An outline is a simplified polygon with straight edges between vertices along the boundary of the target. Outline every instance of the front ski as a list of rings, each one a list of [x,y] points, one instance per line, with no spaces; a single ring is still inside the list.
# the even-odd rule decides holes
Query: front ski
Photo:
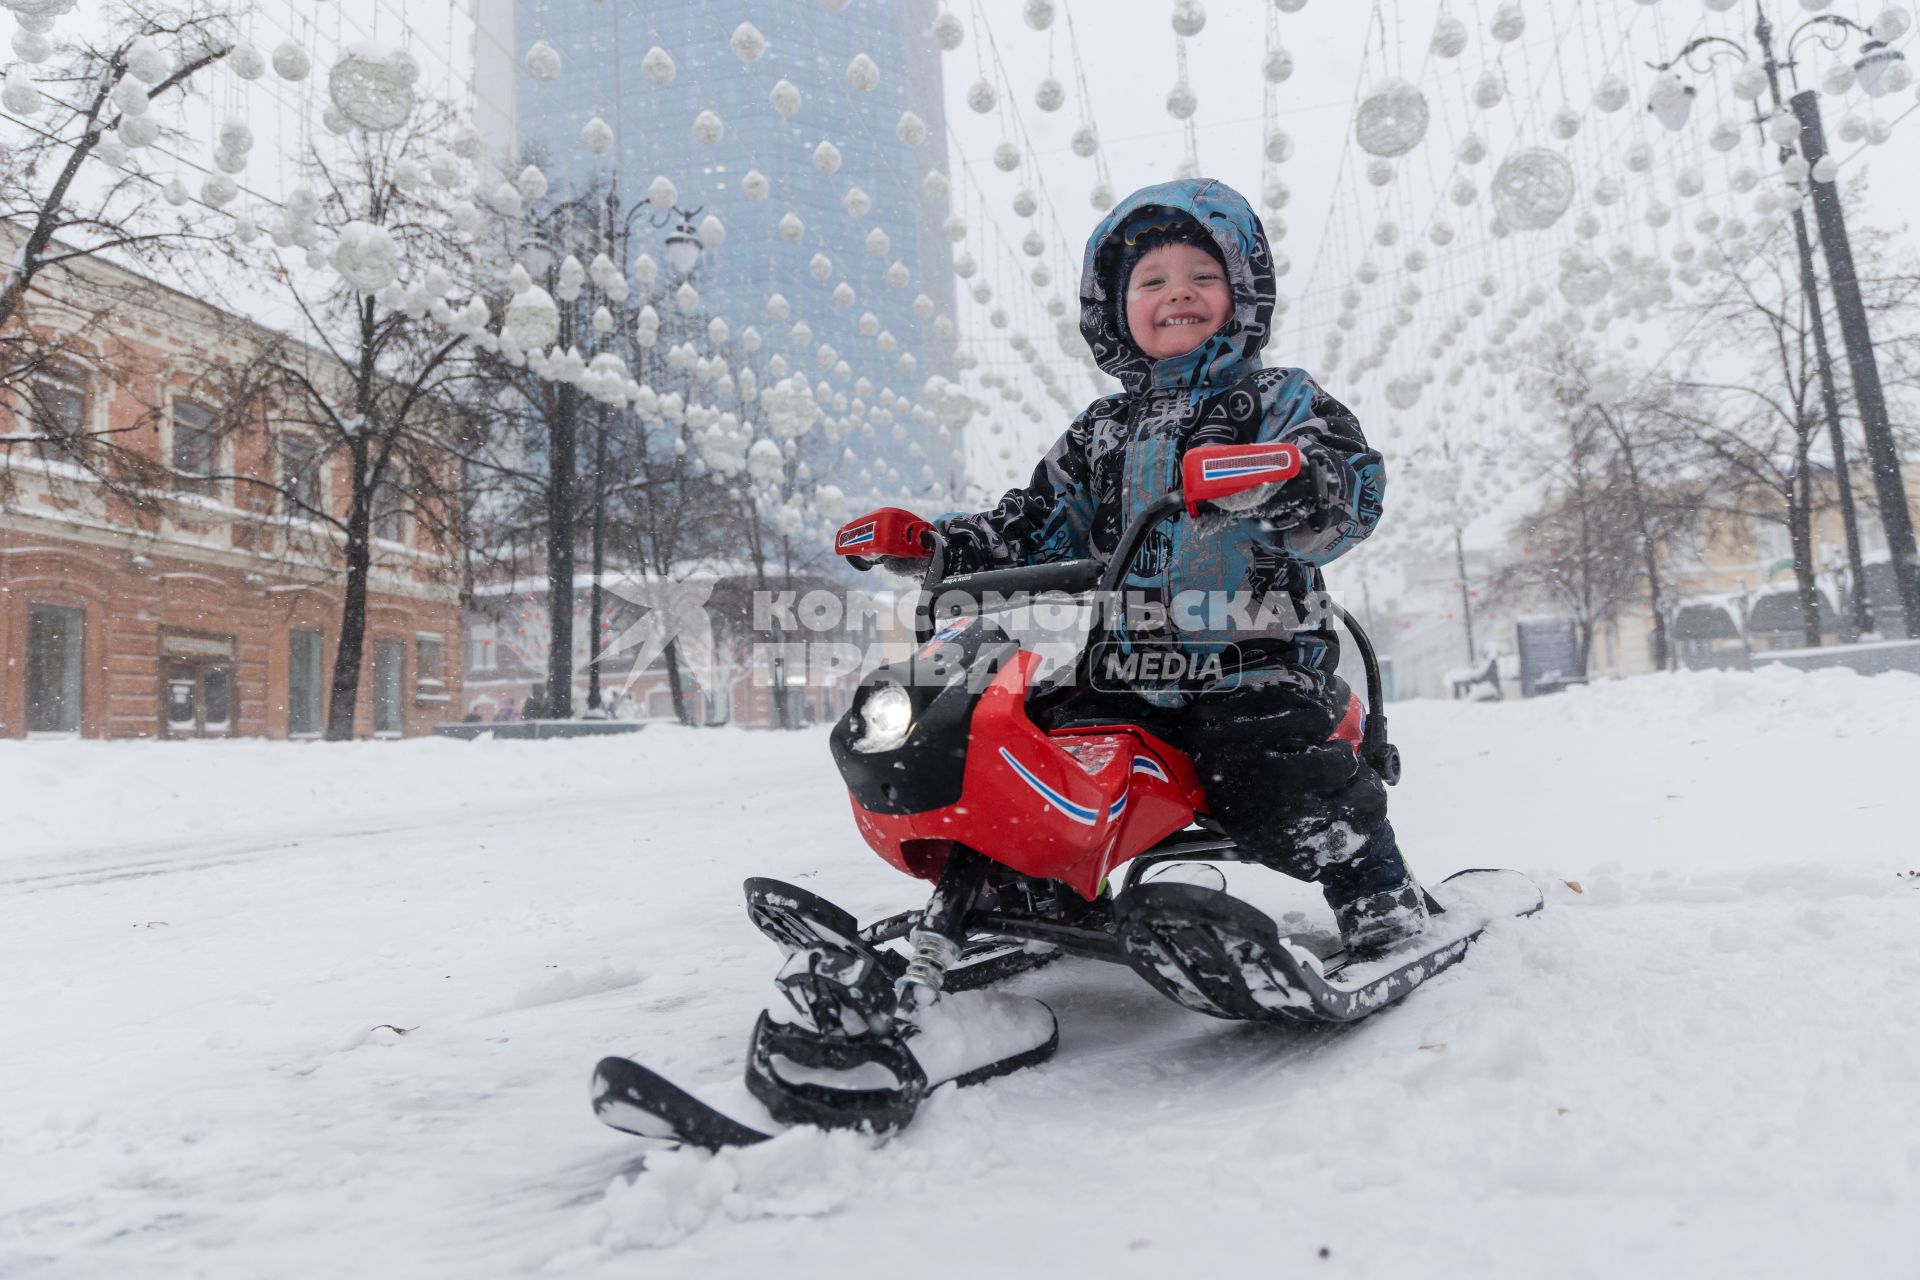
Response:
[[[1291,938],[1283,937],[1267,914],[1221,891],[1180,884],[1145,884],[1124,894],[1119,910],[1119,933],[1128,961],[1154,988],[1187,1007],[1223,1019],[1349,1023],[1401,998],[1428,979],[1457,963],[1494,919],[1533,914],[1543,903],[1536,885],[1515,871],[1469,870],[1443,880],[1436,895],[1443,907],[1420,937],[1376,959],[1352,960],[1338,953],[1323,960]]]
[[[623,1057],[606,1057],[596,1066],[591,1087],[591,1100],[596,1116],[610,1127],[636,1135],[711,1150],[755,1144],[769,1139],[773,1135],[738,1121],[639,1063]]]
[[[944,993],[911,1030],[898,1025],[854,1035],[819,1033],[815,1019],[799,1011],[764,1010],[754,1030],[744,1079],[693,1093],[633,1060],[613,1056],[600,1061],[592,1077],[591,1098],[596,1116],[609,1127],[648,1138],[711,1150],[756,1144],[796,1125],[888,1132],[908,1125],[927,1096],[942,1084],[971,1085],[1045,1061],[1058,1047],[1058,1029],[1052,1011],[1037,999],[992,992]],[[850,967],[876,977],[871,965],[858,957],[796,953],[786,980],[805,989],[812,1008],[824,1012],[827,989],[851,990],[842,984]],[[854,1004],[835,997],[836,1013],[857,1015]],[[857,1019],[836,1017],[825,1024],[838,1027]]]

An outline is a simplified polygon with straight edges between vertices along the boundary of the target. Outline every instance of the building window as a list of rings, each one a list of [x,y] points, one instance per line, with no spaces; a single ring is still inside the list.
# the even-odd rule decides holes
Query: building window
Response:
[[[88,426],[89,408],[84,375],[64,370],[47,370],[32,380],[30,415],[35,429],[73,454],[84,450]]]
[[[171,463],[175,476],[175,488],[181,492],[212,493],[214,486],[209,478],[216,469],[217,443],[212,412],[203,407],[189,402],[177,402],[172,409],[173,429]]]
[[[405,646],[400,640],[384,639],[376,641],[374,648],[373,694],[374,732],[378,735],[400,735],[404,730],[403,703]]]
[[[288,732],[290,736],[317,736],[322,730],[324,665],[322,632],[316,630],[292,630],[290,634],[290,649],[288,703]]]
[[[444,640],[439,636],[420,635],[416,637],[416,702],[442,703],[448,701],[443,669]]]
[[[47,605],[30,605],[29,610],[27,681],[27,725],[29,733],[78,733],[81,727],[81,714],[84,613],[81,609]]]
[[[404,492],[404,472],[390,464],[387,473],[375,488],[372,499],[371,534],[376,539],[403,544],[406,534]]]
[[[298,516],[315,516],[325,514],[322,502],[322,479],[317,446],[312,440],[289,435],[280,442],[281,484],[290,514]]]

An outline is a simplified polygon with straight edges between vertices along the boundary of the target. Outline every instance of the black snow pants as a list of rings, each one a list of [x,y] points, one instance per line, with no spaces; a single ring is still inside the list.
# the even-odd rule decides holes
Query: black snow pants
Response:
[[[1385,784],[1347,742],[1329,740],[1348,707],[1351,694],[1345,682],[1330,674],[1277,671],[1264,681],[1252,672],[1244,688],[1197,695],[1186,707],[1171,712],[1124,693],[1080,690],[1046,718],[1054,725],[1120,721],[1140,724],[1191,756],[1207,795],[1211,817],[1252,859],[1299,879],[1319,882],[1333,906],[1399,885],[1407,874],[1388,821]]]

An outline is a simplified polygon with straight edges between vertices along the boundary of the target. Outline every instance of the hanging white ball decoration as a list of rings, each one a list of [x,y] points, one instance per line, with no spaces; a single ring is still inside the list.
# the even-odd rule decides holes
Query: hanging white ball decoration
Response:
[[[1491,193],[1498,216],[1511,228],[1538,230],[1549,227],[1559,220],[1571,203],[1576,183],[1572,166],[1561,153],[1547,148],[1531,147],[1518,150],[1507,157],[1498,168],[1491,186]]]
[[[1398,77],[1387,77],[1372,85],[1358,106],[1355,125],[1356,140],[1363,151],[1375,157],[1393,158],[1410,152],[1426,136],[1429,120],[1429,110],[1425,97],[1413,83]]]
[[[1035,88],[1034,102],[1040,111],[1050,113],[1059,110],[1064,104],[1066,95],[1064,87],[1058,79],[1049,75],[1041,80]]]
[[[1549,124],[1550,131],[1555,138],[1562,141],[1570,140],[1578,134],[1583,120],[1580,113],[1568,105],[1564,105],[1556,111]]]
[[[801,108],[801,92],[788,80],[782,77],[772,88],[769,93],[769,101],[777,114],[784,118],[790,118]]]
[[[925,141],[928,135],[928,127],[922,118],[911,111],[904,111],[896,124],[896,136],[902,144],[911,147],[916,147]]]
[[[703,144],[713,144],[718,142],[725,136],[725,126],[719,115],[710,109],[704,109],[695,118],[692,128],[695,140]]]
[[[1826,68],[1820,78],[1820,89],[1824,94],[1837,97],[1847,95],[1856,85],[1856,75],[1852,65],[1844,61],[1837,61]]]
[[[689,282],[682,282],[675,294],[675,304],[683,314],[694,314],[700,307],[700,296],[696,289]]]
[[[825,280],[832,275],[832,262],[824,253],[816,252],[810,260],[808,266],[809,273],[815,280]]]
[[[328,80],[329,96],[334,106],[357,126],[375,132],[397,128],[411,115],[415,104],[413,86],[421,73],[417,62],[402,48],[364,43],[350,45],[330,70]]]
[[[327,131],[337,136],[344,136],[352,131],[355,126],[352,120],[336,107],[329,105],[322,113],[321,119],[323,126]]]
[[[890,238],[882,228],[876,227],[870,229],[864,241],[866,252],[870,255],[876,257],[884,257],[889,252],[891,244]]]
[[[1493,108],[1503,101],[1506,93],[1504,80],[1497,68],[1490,68],[1482,73],[1476,80],[1471,90],[1471,98],[1476,107],[1484,110]]]
[[[767,198],[770,193],[770,181],[767,176],[756,169],[750,169],[742,176],[740,187],[742,194],[750,200],[759,201]]]
[[[137,79],[129,76],[119,80],[108,94],[108,100],[125,117],[136,117],[145,115],[150,108],[150,97],[146,86]]]
[[[1171,25],[1177,35],[1184,38],[1196,37],[1205,27],[1207,14],[1198,0],[1175,0],[1171,17]]]
[[[1708,143],[1713,150],[1724,153],[1732,151],[1739,146],[1742,134],[1741,128],[1737,123],[1726,120],[1717,121],[1708,134]]]
[[[938,203],[946,200],[950,190],[951,184],[946,174],[937,168],[928,171],[922,183],[923,193],[929,201]]]
[[[908,287],[911,278],[909,270],[903,262],[896,261],[890,264],[885,274],[885,279],[888,285],[898,288]]]
[[[522,211],[522,197],[512,183],[502,181],[496,188],[490,198],[490,203],[495,210],[504,217],[513,218],[518,217]]]
[[[726,230],[722,221],[716,215],[708,214],[702,219],[695,231],[696,238],[703,248],[709,249],[716,248],[723,244],[726,238]]]
[[[1025,0],[1023,7],[1023,19],[1030,28],[1036,31],[1046,30],[1052,25],[1055,15],[1054,0]]]
[[[268,64],[266,58],[257,47],[249,43],[241,43],[234,46],[227,56],[225,63],[229,70],[240,79],[248,81],[256,80],[266,72]]]
[[[850,188],[842,199],[842,203],[849,215],[857,218],[865,216],[872,206],[871,197],[860,187],[856,185]]]
[[[866,92],[872,90],[880,81],[880,70],[872,58],[864,52],[860,52],[851,60],[845,73],[848,86],[856,92]]]
[[[1116,202],[1116,195],[1111,185],[1104,181],[1098,181],[1090,191],[1089,198],[1090,204],[1097,210],[1104,212],[1111,209]]]
[[[1003,141],[996,146],[993,156],[993,162],[996,168],[1003,172],[1012,172],[1020,166],[1021,154],[1017,146],[1010,141]]]
[[[990,81],[982,77],[972,83],[967,92],[967,101],[970,108],[977,113],[984,114],[991,112],[997,101],[997,92]]]
[[[1264,186],[1262,194],[1262,202],[1265,207],[1274,210],[1284,209],[1290,199],[1290,188],[1282,181],[1275,179]]]
[[[1622,192],[1618,180],[1611,177],[1603,177],[1596,182],[1593,191],[1593,201],[1603,207],[1611,206],[1621,200]]]
[[[1798,143],[1802,130],[1802,126],[1798,118],[1790,110],[1782,109],[1769,117],[1766,124],[1766,130],[1770,140],[1781,146],[1792,146]]]
[[[674,206],[678,198],[677,188],[671,180],[662,174],[652,179],[647,192],[647,198],[656,208],[666,210]]]
[[[1675,185],[1678,195],[1684,198],[1691,198],[1698,195],[1704,190],[1705,182],[1704,174],[1697,168],[1689,167],[1684,169],[1676,176]]]
[[[515,180],[515,187],[525,201],[537,201],[546,195],[549,189],[549,183],[542,171],[537,166],[528,165]]]
[[[965,37],[965,28],[962,20],[943,5],[933,21],[930,32],[937,46],[944,52],[950,52],[960,47]]]
[[[1165,108],[1168,115],[1175,119],[1186,120],[1192,116],[1197,108],[1197,96],[1186,80],[1182,79],[1169,92],[1165,101]]]
[[[163,81],[171,71],[171,62],[149,35],[141,34],[128,44],[124,57],[128,73],[151,85]],[[28,25],[28,20],[22,21],[17,34],[41,36],[44,43],[44,34]]]
[[[200,189],[200,200],[211,207],[218,208],[230,202],[238,196],[240,190],[232,178],[220,173],[208,174],[203,180]]]
[[[1462,175],[1454,180],[1449,189],[1449,198],[1456,206],[1465,207],[1472,205],[1477,198],[1477,187],[1472,180]]]
[[[303,81],[311,72],[311,60],[306,49],[289,39],[276,46],[272,56],[272,64],[276,73],[283,79],[292,82]]]
[[[1636,141],[1628,147],[1623,160],[1625,166],[1630,172],[1643,173],[1650,171],[1652,165],[1653,155],[1650,145],[1644,141]]]
[[[1767,75],[1763,67],[1749,62],[1734,73],[1730,87],[1736,97],[1746,100],[1757,100],[1768,91],[1769,84]]]
[[[1038,257],[1045,250],[1045,242],[1038,231],[1031,228],[1022,239],[1022,249],[1029,257]]]
[[[1284,83],[1294,72],[1294,60],[1290,53],[1283,47],[1277,45],[1267,53],[1262,65],[1262,73],[1265,80],[1271,84]]]
[[[537,81],[550,81],[558,76],[562,68],[561,56],[555,48],[544,39],[538,39],[530,46],[524,58],[524,63],[529,74]]]
[[[814,150],[811,158],[813,167],[818,173],[830,175],[838,171],[842,163],[842,156],[838,148],[829,141],[823,140]]]
[[[1031,190],[1023,188],[1016,193],[1012,201],[1012,207],[1017,216],[1024,218],[1031,217],[1037,210],[1038,206],[1037,199]]]
[[[1870,28],[1872,36],[1881,42],[1891,44],[1906,34],[1912,25],[1911,16],[1905,8],[1894,4],[1885,9],[1873,21]]]
[[[1471,166],[1485,159],[1487,152],[1486,142],[1476,133],[1470,132],[1460,140],[1455,149],[1455,157],[1460,163]]]
[[[805,234],[805,223],[797,214],[789,209],[778,221],[776,229],[781,238],[790,243],[798,243]]]
[[[1283,129],[1275,127],[1269,130],[1265,136],[1263,154],[1268,161],[1276,164],[1285,162],[1291,158],[1295,151],[1295,145],[1290,135]]]
[[[1395,175],[1390,161],[1375,157],[1368,162],[1366,174],[1369,184],[1376,187],[1384,187],[1391,184]]]
[[[1089,122],[1077,128],[1071,137],[1070,146],[1075,155],[1084,158],[1090,158],[1099,150],[1097,128]]]
[[[515,296],[508,304],[503,318],[503,331],[511,335],[520,346],[529,351],[547,348],[558,339],[560,318],[558,307],[551,295],[536,284]]]
[[[1851,144],[1861,142],[1865,138],[1867,129],[1865,120],[1854,114],[1849,114],[1841,119],[1836,127],[1836,137],[1842,142]]]
[[[1515,0],[1508,0],[1496,9],[1489,27],[1490,33],[1495,40],[1504,43],[1510,43],[1520,38],[1526,27],[1526,20],[1521,5]]]
[[[1470,34],[1464,22],[1451,16],[1443,16],[1437,21],[1429,43],[1429,49],[1432,54],[1443,59],[1449,59],[1459,56],[1466,48],[1470,39]]]
[[[1452,224],[1444,220],[1436,220],[1429,229],[1428,235],[1431,242],[1437,246],[1443,247],[1448,245],[1455,239],[1456,231]]]
[[[1607,73],[1596,85],[1593,96],[1594,105],[1603,112],[1610,113],[1616,112],[1626,105],[1630,96],[1630,91],[1625,81],[1615,74]]]
[[[1812,167],[1810,172],[1813,180],[1817,183],[1832,183],[1838,175],[1839,169],[1838,158],[1831,154],[1822,156]]]
[[[767,42],[763,34],[751,22],[743,21],[733,32],[729,41],[730,47],[735,56],[744,64],[751,65],[763,55],[767,46]]]
[[[662,47],[656,45],[649,48],[641,60],[642,74],[651,86],[658,88],[669,84],[675,77],[677,70],[675,59]]]

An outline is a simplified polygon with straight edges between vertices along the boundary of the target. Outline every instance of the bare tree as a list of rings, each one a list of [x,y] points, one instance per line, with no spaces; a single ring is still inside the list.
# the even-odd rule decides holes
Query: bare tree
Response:
[[[329,688],[326,737],[351,739],[366,642],[368,597],[378,541],[396,542],[409,526],[421,547],[441,557],[449,576],[466,532],[468,460],[484,456],[484,413],[470,399],[476,387],[466,349],[489,319],[485,303],[475,298],[456,311],[448,296],[476,291],[476,254],[452,223],[444,194],[420,181],[410,159],[447,130],[452,113],[439,108],[419,110],[406,126],[381,133],[357,132],[342,151],[314,147],[305,159],[312,188],[297,190],[274,234],[289,245],[317,234],[332,243],[333,271],[322,274],[272,267],[302,322],[298,334],[248,333],[252,356],[226,372],[225,429],[238,432],[265,420],[272,454],[261,469],[227,477],[336,544],[343,585],[339,643]],[[315,478],[330,461],[346,481],[337,492],[322,491]],[[413,276],[410,286],[395,278],[402,268]]]
[[[184,188],[166,189],[142,164],[143,147],[171,138],[158,113],[186,96],[202,75],[234,47],[229,10],[200,0],[176,5],[123,9],[104,32],[63,39],[31,95],[38,108],[28,113],[10,98],[12,122],[0,144],[0,230],[10,259],[0,289],[0,406],[12,414],[15,429],[0,434],[0,459],[13,458],[24,445],[48,459],[81,466],[100,479],[127,487],[126,469],[139,463],[111,437],[138,431],[138,424],[99,431],[72,415],[68,389],[98,371],[131,396],[153,381],[114,367],[108,356],[115,327],[147,288],[146,281],[122,272],[89,269],[94,262],[137,263],[143,276],[190,275],[213,253],[225,253],[227,241],[203,227],[200,207],[187,204]],[[233,184],[221,175],[211,194],[230,199]]]

